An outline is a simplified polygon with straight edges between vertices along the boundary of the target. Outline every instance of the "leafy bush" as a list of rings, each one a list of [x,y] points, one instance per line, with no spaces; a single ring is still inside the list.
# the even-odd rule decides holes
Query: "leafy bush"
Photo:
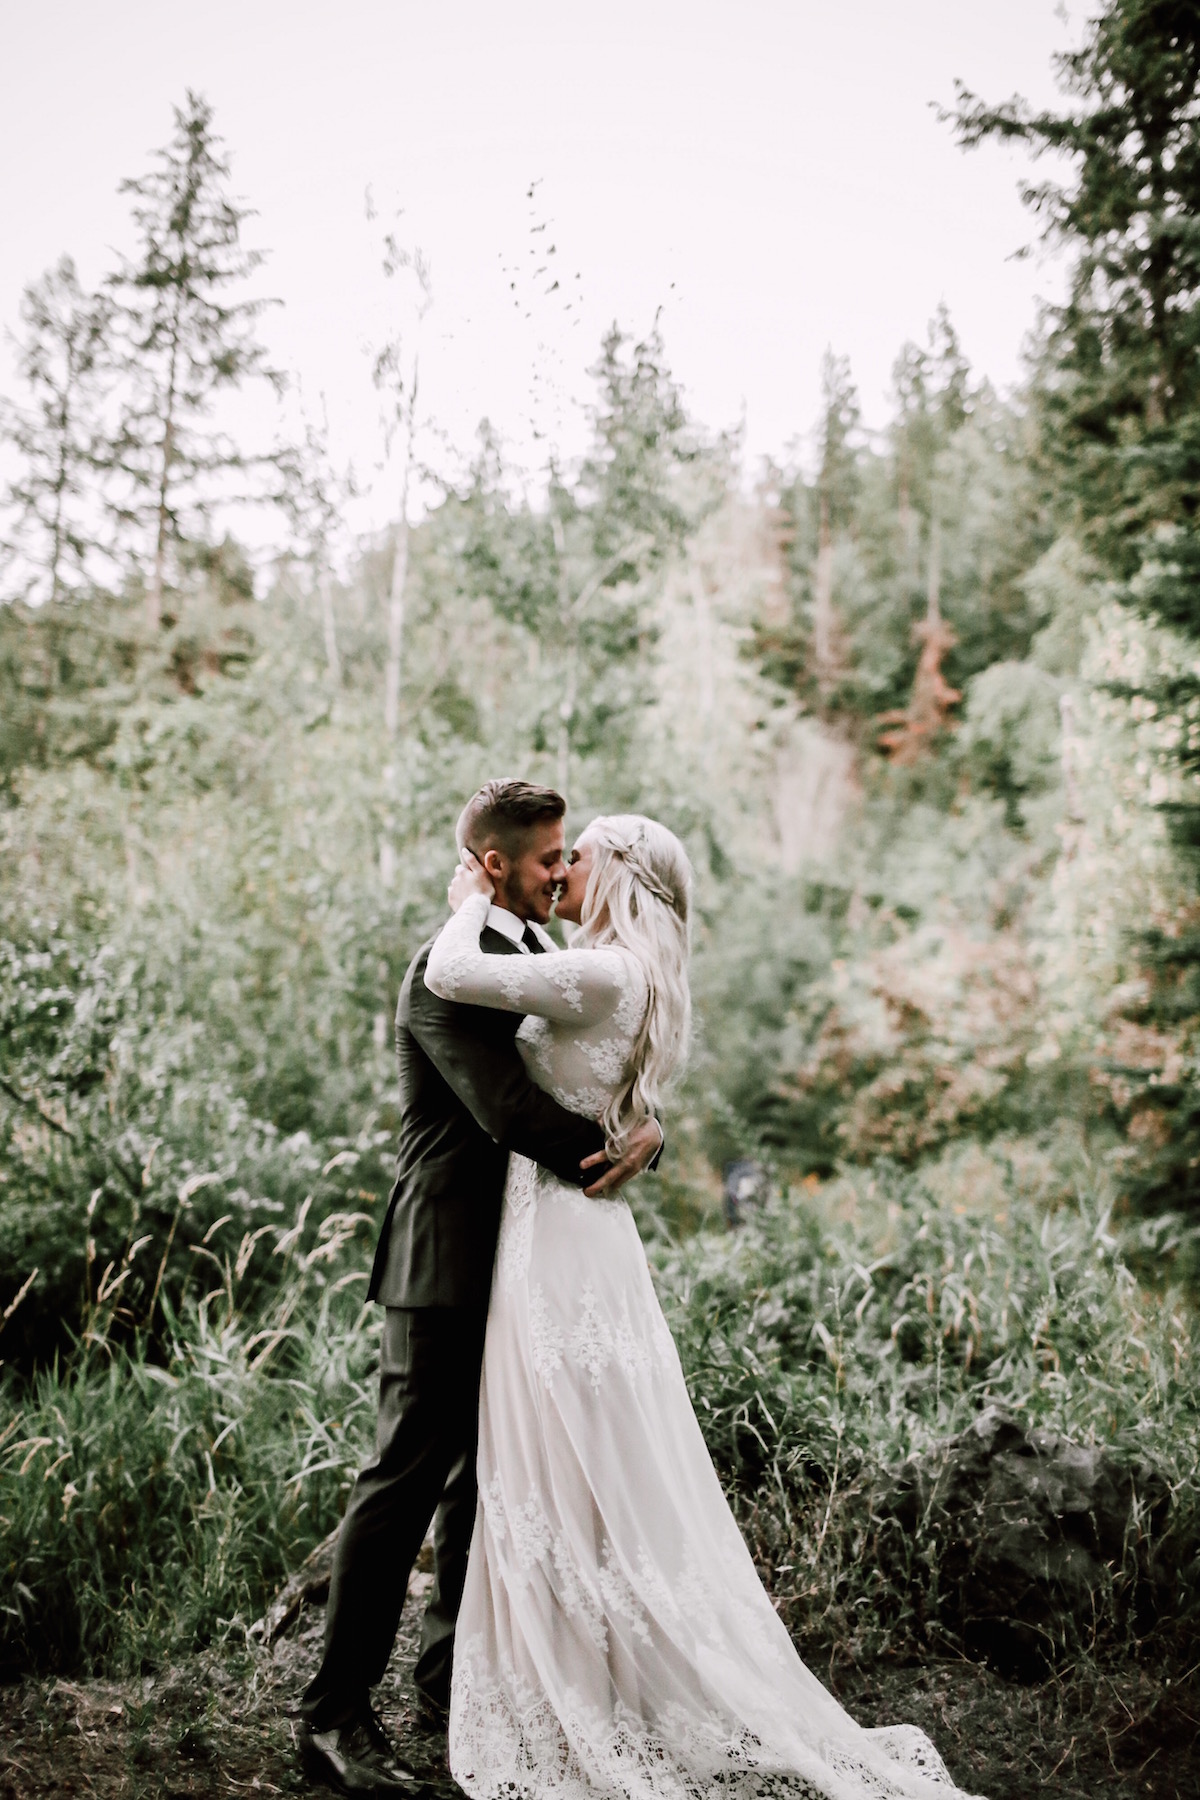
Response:
[[[27,1370],[82,1338],[111,1340],[136,1329],[147,1348],[159,1342],[167,1308],[178,1314],[204,1284],[196,1259],[171,1255],[177,1237],[199,1245],[222,1219],[251,1234],[304,1206],[310,1238],[331,1211],[377,1206],[388,1191],[393,1134],[366,1121],[354,1138],[317,1140],[253,1115],[205,1033],[198,1032],[132,945],[102,944],[90,950],[54,929],[0,942],[0,1109],[5,1180],[0,1188],[0,1308],[14,1308],[3,1327],[8,1360]],[[242,1284],[241,1305],[251,1309],[267,1304],[281,1265],[266,1263]]]
[[[357,1221],[330,1215],[308,1252],[298,1250],[301,1222],[241,1237],[211,1231],[201,1253],[217,1286],[179,1311],[164,1305],[168,1342],[162,1362],[148,1360],[143,1342],[124,1347],[94,1339],[69,1369],[56,1364],[23,1386],[10,1375],[0,1398],[0,1519],[4,1534],[4,1596],[0,1627],[0,1676],[28,1669],[139,1669],[249,1626],[284,1575],[334,1526],[374,1431],[375,1397],[370,1372],[376,1341],[374,1309],[363,1313],[361,1267],[339,1273]],[[254,1261],[278,1260],[284,1273],[271,1305],[256,1317],[240,1311],[239,1297]]]
[[[1161,1588],[1154,1607],[1181,1646],[1196,1622],[1200,1591],[1200,1438],[1196,1345],[1186,1304],[1176,1292],[1150,1296],[1134,1281],[1094,1187],[1050,1210],[1022,1177],[1020,1157],[999,1155],[971,1169],[963,1158],[942,1173],[945,1193],[887,1163],[827,1185],[793,1190],[734,1237],[701,1236],[657,1255],[661,1288],[705,1435],[775,1600],[801,1642],[836,1642],[853,1658],[933,1642],[962,1648],[962,1596],[940,1578],[947,1547],[930,1516],[900,1541],[877,1505],[901,1462],[964,1428],[988,1404],[1081,1443],[1107,1444],[1132,1466],[1148,1461],[1165,1479],[1172,1499],[1153,1558]],[[1131,1545],[1090,1628],[1093,1644],[1111,1644],[1130,1621],[1129,1599],[1146,1570],[1146,1549]]]
[[[755,1222],[734,1235],[702,1233],[677,1246],[657,1237],[651,1256],[703,1431],[768,1586],[805,1651],[836,1641],[848,1655],[961,1642],[961,1595],[942,1575],[947,1549],[929,1519],[901,1537],[877,1504],[899,1462],[963,1427],[987,1404],[1158,1468],[1172,1496],[1156,1550],[1157,1609],[1182,1641],[1195,1629],[1200,1550],[1200,1412],[1196,1345],[1175,1295],[1147,1296],[1128,1273],[1106,1220],[1087,1197],[1045,1212],[1045,1161],[1015,1146],[1010,1153],[956,1160],[925,1185],[890,1166],[776,1199]],[[191,1645],[245,1632],[285,1573],[332,1527],[371,1437],[376,1314],[358,1307],[368,1242],[352,1218],[330,1218],[308,1251],[295,1224],[240,1238],[223,1225],[202,1248],[214,1291],[167,1316],[170,1348],[158,1366],[137,1347],[93,1347],[75,1367],[44,1370],[26,1387],[10,1376],[0,1395],[0,1502],[6,1578],[0,1657],[6,1668],[140,1667]],[[1131,1550],[1090,1630],[1094,1647],[1110,1645],[1130,1626],[1129,1593],[1147,1563]],[[263,1315],[244,1314],[238,1297],[253,1286],[255,1259],[279,1261],[286,1277]]]

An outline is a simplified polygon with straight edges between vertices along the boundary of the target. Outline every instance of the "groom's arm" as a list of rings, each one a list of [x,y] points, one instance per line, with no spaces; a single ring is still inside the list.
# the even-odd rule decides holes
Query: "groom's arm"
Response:
[[[438,998],[425,988],[419,968],[409,988],[407,1026],[428,1058],[484,1131],[505,1149],[525,1155],[576,1186],[596,1181],[596,1169],[581,1170],[581,1162],[604,1152],[604,1133],[597,1123],[565,1109],[529,1078],[515,1043],[496,1043],[463,1030],[462,1008]]]

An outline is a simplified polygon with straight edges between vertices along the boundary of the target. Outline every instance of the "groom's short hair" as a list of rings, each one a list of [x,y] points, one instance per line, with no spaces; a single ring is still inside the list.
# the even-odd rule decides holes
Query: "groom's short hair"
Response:
[[[512,858],[520,853],[524,839],[531,827],[541,822],[562,819],[566,810],[566,801],[556,790],[516,779],[501,779],[487,782],[466,804],[457,822],[456,839],[460,850],[465,846],[481,856],[490,847]]]

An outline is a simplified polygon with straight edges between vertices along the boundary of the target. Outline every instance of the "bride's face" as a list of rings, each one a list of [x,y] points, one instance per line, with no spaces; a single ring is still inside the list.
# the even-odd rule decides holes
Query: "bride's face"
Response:
[[[566,859],[567,865],[566,880],[562,885],[556,907],[556,917],[577,924],[581,921],[582,908],[593,860],[593,848],[585,835],[578,840]]]

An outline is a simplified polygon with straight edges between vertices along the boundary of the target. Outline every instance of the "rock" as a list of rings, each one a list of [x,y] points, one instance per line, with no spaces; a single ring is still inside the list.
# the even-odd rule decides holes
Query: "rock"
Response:
[[[1166,1479],[1147,1462],[1131,1462],[1107,1447],[1078,1445],[1056,1434],[1026,1427],[997,1407],[988,1407],[967,1429],[895,1469],[873,1509],[881,1523],[892,1519],[902,1532],[880,1535],[894,1566],[903,1540],[906,1561],[919,1560],[921,1598],[928,1628],[951,1627],[965,1649],[1012,1673],[1036,1675],[1095,1636],[1097,1625],[1117,1622],[1131,1604],[1152,1605],[1150,1554],[1170,1501]]]

